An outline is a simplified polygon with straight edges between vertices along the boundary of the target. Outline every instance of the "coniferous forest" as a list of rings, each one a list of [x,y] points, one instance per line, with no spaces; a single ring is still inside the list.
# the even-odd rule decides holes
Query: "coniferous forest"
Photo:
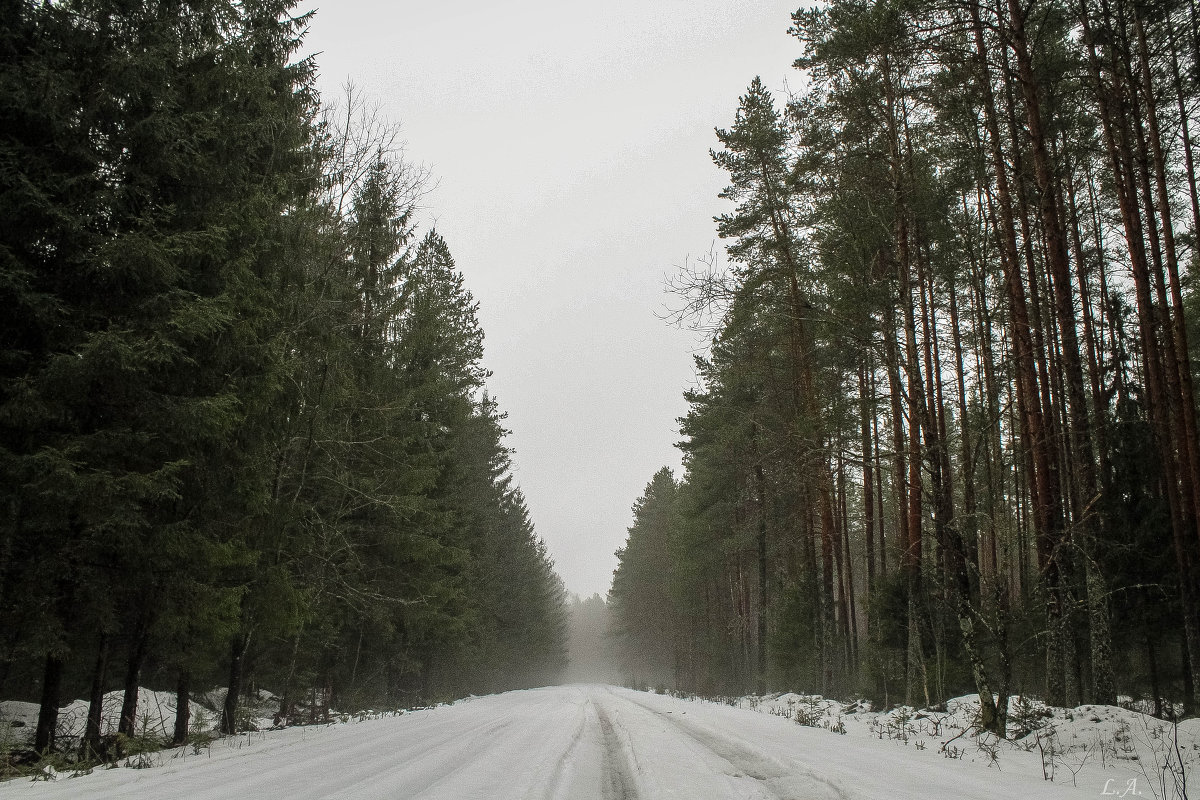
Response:
[[[394,130],[351,92],[334,99],[317,95],[315,61],[300,56],[307,17],[294,15],[289,0],[158,2],[2,0],[0,9],[0,534],[0,694],[41,700],[35,749],[52,750],[60,702],[90,697],[86,745],[100,748],[100,703],[105,692],[125,689],[120,732],[134,733],[138,685],[179,688],[177,743],[187,738],[189,692],[228,685],[221,726],[239,730],[244,695],[264,686],[281,696],[281,717],[316,689],[338,708],[390,707],[552,681],[565,666],[564,591],[510,475],[502,413],[487,392],[478,309],[442,237],[417,225],[428,174],[402,158]]]
[[[684,473],[656,473],[638,502],[610,595],[626,678],[713,694],[790,689],[918,705],[978,692],[985,728],[1005,736],[1006,698],[1025,693],[1059,706],[1147,697],[1158,716],[1196,712],[1200,672],[1200,444],[1195,391],[1199,211],[1193,135],[1200,126],[1200,12],[1194,2],[1173,0],[831,0],[792,15],[797,73],[791,97],[774,97],[757,78],[740,99],[733,126],[718,131],[712,159],[728,175],[727,213],[716,219],[729,262],[696,263],[676,276],[680,320],[712,333],[681,427]]]

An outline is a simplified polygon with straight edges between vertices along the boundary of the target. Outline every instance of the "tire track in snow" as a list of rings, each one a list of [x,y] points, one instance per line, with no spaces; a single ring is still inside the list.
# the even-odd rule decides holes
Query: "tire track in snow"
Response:
[[[816,800],[811,790],[817,789],[822,797],[840,800],[850,800],[849,795],[837,784],[817,774],[796,759],[781,760],[756,749],[730,736],[682,719],[671,712],[664,712],[633,698],[613,693],[614,697],[665,723],[722,761],[730,765],[732,777],[748,777],[758,782],[763,790],[776,800]],[[788,786],[797,782],[798,777],[809,785],[802,787]]]
[[[546,790],[543,796],[545,800],[558,800],[562,798],[569,800],[570,781],[572,768],[586,731],[590,719],[595,713],[592,701],[589,696],[581,708],[581,716],[578,724],[567,747],[557,761]]]
[[[635,767],[626,756],[628,737],[628,733],[621,728],[620,732],[625,734],[624,740],[602,705],[595,706],[604,744],[604,755],[602,797],[606,800],[637,800],[639,795],[634,777]]]
[[[374,772],[351,782],[343,782],[337,791],[331,794],[330,798],[370,798],[376,796],[376,787],[388,785],[395,774],[406,773],[405,789],[413,797],[427,793],[454,775],[458,770],[471,763],[467,754],[478,754],[484,751],[515,723],[509,719],[491,719],[463,731],[424,740],[416,747],[398,747],[399,764]],[[389,797],[392,793],[390,789],[384,791]]]

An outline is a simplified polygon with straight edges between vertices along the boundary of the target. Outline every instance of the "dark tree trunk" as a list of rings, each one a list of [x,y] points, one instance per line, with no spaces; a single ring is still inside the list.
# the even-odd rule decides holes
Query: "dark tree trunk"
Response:
[[[181,668],[178,674],[176,692],[176,711],[172,741],[172,746],[181,746],[185,744],[189,735],[190,715],[190,672],[185,668]]]
[[[822,694],[828,694],[834,687],[833,655],[835,651],[833,550],[834,541],[834,518],[831,480],[828,469],[828,464],[821,460],[818,492],[821,521],[821,557],[822,571],[821,594],[822,600],[820,629],[822,633]]]
[[[865,363],[859,366],[858,382],[860,405],[860,421],[863,483],[863,500],[867,590],[869,594],[875,585],[876,567],[875,540],[875,523],[873,485],[873,454],[871,421],[874,399],[869,395],[867,375],[870,367]]]
[[[1145,639],[1148,675],[1150,681],[1152,700],[1154,707],[1153,715],[1158,718],[1163,718],[1162,694],[1160,685],[1158,664],[1155,644],[1152,636],[1147,635]]]
[[[1186,641],[1180,642],[1181,671],[1183,678],[1183,717],[1196,716],[1196,704],[1194,700],[1196,696],[1195,686],[1191,669],[1191,660]]]
[[[93,671],[88,710],[82,752],[85,759],[92,759],[102,752],[103,699],[109,646],[109,638],[107,632],[101,631]]]
[[[754,471],[757,500],[757,543],[758,588],[757,605],[757,636],[756,693],[763,696],[766,692],[767,656],[768,569],[767,536],[767,507],[765,478],[757,444],[758,430],[757,425],[752,425],[752,438],[755,443],[755,462]]]
[[[1193,153],[1189,127],[1189,117],[1186,109],[1176,43],[1173,26],[1168,22],[1167,26],[1170,48],[1172,75],[1181,127],[1180,135],[1183,146],[1185,173],[1189,191],[1194,231],[1200,236],[1200,194],[1198,196]]]
[[[249,633],[242,633],[234,637],[231,643],[230,658],[229,684],[223,707],[221,725],[222,734],[230,735],[237,733],[237,714],[244,676],[245,657],[250,638]]]
[[[57,654],[47,654],[44,667],[41,698],[34,747],[39,754],[46,754],[54,751],[59,709],[61,686],[65,664],[64,660]]]
[[[888,372],[892,430],[892,452],[893,490],[895,501],[900,565],[903,570],[911,545],[908,511],[908,472],[905,458],[907,450],[904,425],[903,401],[904,393],[899,370],[899,356],[894,309],[890,304],[885,307],[884,331],[886,366]]]
[[[849,610],[849,586],[846,580],[846,565],[843,558],[844,541],[848,538],[846,527],[845,490],[844,468],[839,457],[838,463],[835,502],[837,513],[834,544],[835,580],[837,595],[837,602],[836,606],[838,634],[841,639],[841,651],[842,662],[839,666],[842,675],[848,674],[849,666],[852,662],[852,637]]]
[[[118,733],[131,737],[136,736],[137,726],[137,715],[140,671],[147,651],[149,636],[147,624],[143,621],[138,627],[131,648],[126,668],[124,683],[124,695],[118,729]]]
[[[849,667],[851,676],[857,675],[859,659],[859,636],[854,584],[854,574],[850,544],[850,538],[845,505],[843,504],[843,534],[842,539],[844,547],[847,606],[847,615],[849,623],[848,640]]]

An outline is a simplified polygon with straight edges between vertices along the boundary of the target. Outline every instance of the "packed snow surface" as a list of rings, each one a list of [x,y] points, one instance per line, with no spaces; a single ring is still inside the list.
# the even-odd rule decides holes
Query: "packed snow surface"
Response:
[[[246,797],[447,800],[526,798],[533,800],[726,800],[862,800],[867,798],[956,800],[1117,796],[1129,786],[1124,774],[1094,773],[1072,782],[1050,782],[1017,764],[991,763],[990,759],[947,758],[933,736],[926,747],[873,736],[848,736],[804,725],[776,713],[602,686],[564,686],[476,697],[450,705],[347,724],[295,728],[229,737],[204,748],[183,748],[156,753],[152,768],[98,768],[88,775],[44,781],[15,780],[0,784],[0,798],[133,798],[190,798],[220,800]],[[1153,796],[1144,783],[1139,796]]]

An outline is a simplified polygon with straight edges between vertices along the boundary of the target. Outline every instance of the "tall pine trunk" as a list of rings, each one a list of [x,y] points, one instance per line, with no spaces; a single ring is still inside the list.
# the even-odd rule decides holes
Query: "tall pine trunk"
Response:
[[[36,752],[43,755],[53,752],[55,748],[62,680],[65,667],[65,660],[55,652],[46,655],[44,664],[41,695],[37,727],[35,732],[34,747]]]
[[[249,631],[244,630],[232,639],[230,647],[230,662],[228,687],[222,710],[221,729],[222,733],[229,735],[237,733],[238,708],[244,677],[245,657],[249,646],[250,638]]]
[[[93,666],[92,681],[89,696],[89,703],[82,748],[82,753],[85,760],[95,757],[102,752],[103,701],[109,645],[109,635],[102,630],[99,636],[96,659]]]
[[[172,746],[183,746],[188,740],[191,710],[190,705],[190,671],[186,668],[181,668],[177,676],[176,695],[176,710],[172,740]]]
[[[148,623],[144,613],[136,628],[133,642],[131,642],[126,668],[123,687],[124,693],[118,728],[118,733],[131,737],[136,736],[140,671],[146,655],[149,641]]]

